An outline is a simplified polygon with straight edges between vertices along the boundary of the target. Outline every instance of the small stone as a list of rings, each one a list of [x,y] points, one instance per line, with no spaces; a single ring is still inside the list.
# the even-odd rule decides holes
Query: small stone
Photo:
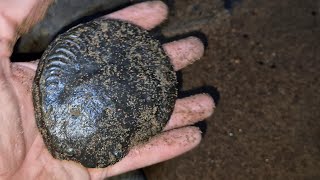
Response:
[[[231,62],[234,64],[239,64],[241,60],[239,57],[234,57],[236,58],[231,59]]]

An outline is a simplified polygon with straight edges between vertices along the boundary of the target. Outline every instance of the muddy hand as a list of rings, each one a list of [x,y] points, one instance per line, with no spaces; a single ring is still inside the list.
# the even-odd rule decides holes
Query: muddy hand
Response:
[[[25,32],[40,19],[47,6],[51,2],[43,0],[30,0],[26,1],[19,0],[0,2],[0,98],[0,124],[0,178],[19,179],[101,179],[167,160],[188,151],[198,145],[201,139],[201,133],[198,128],[189,126],[209,116],[213,113],[214,103],[211,97],[206,94],[201,94],[177,100],[172,116],[162,134],[158,135],[145,144],[140,145],[133,148],[126,157],[114,165],[101,169],[88,169],[75,162],[56,160],[50,155],[45,146],[35,123],[32,101],[31,88],[35,71],[37,66],[37,62],[27,63],[10,63],[9,58],[12,50],[12,46],[21,33]],[[166,19],[168,12],[167,6],[159,1],[154,1],[137,4],[108,15],[104,18],[112,18],[125,20],[138,25],[146,29],[152,29]],[[200,40],[194,37],[191,37],[162,45],[170,58],[176,71],[199,59],[203,55],[204,47]],[[39,14],[32,12],[36,9]]]

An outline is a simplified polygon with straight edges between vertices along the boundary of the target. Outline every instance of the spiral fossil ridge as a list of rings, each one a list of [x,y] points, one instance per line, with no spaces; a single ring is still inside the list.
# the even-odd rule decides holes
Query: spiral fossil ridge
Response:
[[[79,25],[58,36],[47,49],[40,60],[34,81],[33,94],[37,126],[49,151],[55,158],[60,159],[76,161],[87,167],[105,167],[117,162],[126,155],[132,146],[145,141],[151,137],[161,132],[171,115],[177,95],[176,76],[172,66],[159,41],[153,38],[147,31],[129,23],[116,20],[99,19]]]

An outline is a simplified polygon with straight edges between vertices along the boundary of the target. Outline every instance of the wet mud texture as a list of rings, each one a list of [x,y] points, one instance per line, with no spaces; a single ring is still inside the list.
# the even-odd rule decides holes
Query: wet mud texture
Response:
[[[293,0],[271,1],[244,0],[233,3],[230,11],[225,9],[223,0],[177,0],[171,1],[171,12],[167,23],[163,25],[162,31],[168,38],[198,30],[207,35],[207,48],[203,59],[182,70],[183,87],[184,91],[194,90],[212,92],[209,88],[197,88],[212,86],[219,91],[220,99],[214,114],[206,122],[207,129],[202,142],[196,149],[182,156],[145,169],[146,174],[149,180],[179,180],[192,179],[207,180],[272,179],[291,180],[295,179],[314,180],[320,179],[320,78],[320,2],[316,0]]]
[[[118,161],[127,154],[130,147],[142,142],[162,131],[163,128],[169,119],[173,109],[177,94],[176,83],[176,75],[171,64],[160,43],[150,36],[148,32],[136,26],[120,21],[99,19],[94,21],[76,26],[53,41],[41,58],[36,74],[33,91],[37,125],[50,152],[55,158],[80,162],[86,167],[105,167]]]

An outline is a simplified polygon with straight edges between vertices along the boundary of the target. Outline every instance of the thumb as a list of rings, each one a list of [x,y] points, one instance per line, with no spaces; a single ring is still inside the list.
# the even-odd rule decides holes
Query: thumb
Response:
[[[0,146],[0,178],[9,176],[17,170],[22,162],[24,157],[25,150],[22,124],[21,123],[21,118],[20,109],[18,105],[18,100],[15,89],[13,86],[11,73],[9,68],[9,59],[0,58],[0,108]]]
[[[42,19],[46,11],[49,6],[54,0],[13,0],[11,1],[0,1],[0,43],[0,57],[8,57],[12,54],[12,50],[14,45],[16,41],[20,36],[28,31],[31,27]]]
[[[27,63],[12,63],[11,68],[12,66],[12,83],[15,89],[17,98],[19,103],[20,112],[22,119],[22,126],[24,130],[25,142],[26,151],[29,152],[28,151],[32,144],[38,132],[36,127],[33,104],[32,95],[32,88],[35,71],[37,66],[36,62],[29,62]]]

